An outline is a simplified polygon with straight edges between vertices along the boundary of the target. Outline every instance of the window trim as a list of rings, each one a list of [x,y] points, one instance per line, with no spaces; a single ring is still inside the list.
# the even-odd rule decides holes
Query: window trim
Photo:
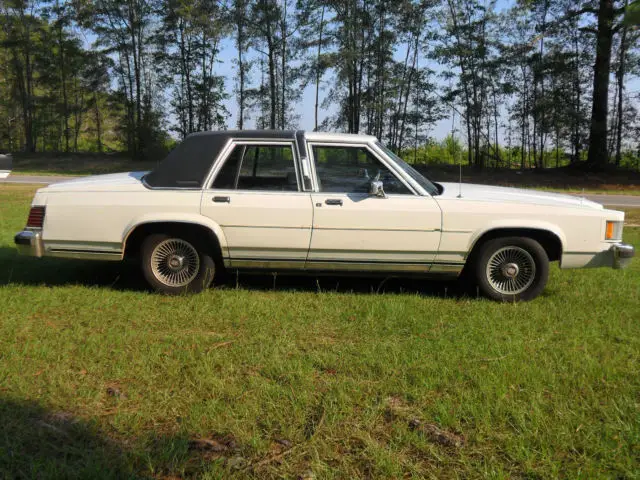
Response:
[[[205,190],[210,191],[226,191],[242,193],[254,193],[289,194],[304,193],[301,183],[301,170],[299,157],[296,151],[294,140],[287,140],[235,139],[231,138],[218,157],[214,162],[205,184]],[[292,156],[296,178],[297,190],[279,191],[275,190],[233,189],[218,189],[213,187],[213,184],[221,170],[233,152],[236,146],[245,147],[246,153],[246,147],[252,145],[269,147],[270,146],[288,146],[291,148]],[[235,175],[239,175],[240,167]]]
[[[354,195],[354,192],[324,192],[320,191],[316,167],[316,160],[314,151],[314,147],[326,147],[363,148],[390,171],[400,182],[406,186],[410,193],[408,194],[387,194],[392,197],[400,196],[404,197],[411,196],[421,196],[414,186],[406,180],[396,167],[386,160],[375,150],[371,146],[368,142],[359,142],[355,143],[343,142],[337,142],[319,141],[307,141],[307,146],[311,165],[314,193],[333,195]]]

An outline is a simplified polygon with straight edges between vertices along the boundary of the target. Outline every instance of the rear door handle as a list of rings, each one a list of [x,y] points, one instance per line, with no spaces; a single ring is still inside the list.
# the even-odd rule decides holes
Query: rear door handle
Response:
[[[212,200],[217,203],[230,203],[230,197],[228,196],[214,196]]]
[[[341,199],[326,199],[325,202],[325,204],[330,205],[337,205],[342,206],[343,204],[343,200]]]

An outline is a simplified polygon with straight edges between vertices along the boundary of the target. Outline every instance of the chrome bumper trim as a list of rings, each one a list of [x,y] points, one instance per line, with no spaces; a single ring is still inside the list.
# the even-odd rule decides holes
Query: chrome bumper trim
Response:
[[[621,269],[627,267],[630,263],[635,254],[635,250],[633,246],[629,244],[620,243],[612,245],[611,249],[613,253],[613,269]]]
[[[114,251],[87,250],[52,248],[45,249],[40,230],[24,230],[15,235],[14,242],[20,255],[32,256],[40,258],[44,256],[51,257],[91,260],[97,260],[118,261],[122,260],[122,252]]]
[[[20,254],[34,256],[39,258],[43,256],[44,250],[41,232],[36,230],[24,230],[15,235],[14,241]]]

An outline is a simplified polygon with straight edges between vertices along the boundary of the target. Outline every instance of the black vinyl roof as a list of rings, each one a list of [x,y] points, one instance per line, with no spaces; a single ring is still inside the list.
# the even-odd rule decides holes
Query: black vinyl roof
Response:
[[[194,133],[188,136],[159,164],[157,168],[145,176],[143,180],[148,187],[155,188],[202,188],[213,162],[230,138],[245,140],[295,140],[299,142],[304,140],[304,135],[302,131],[288,130],[230,130],[226,131],[213,131]],[[304,145],[298,145],[298,152],[304,151]]]

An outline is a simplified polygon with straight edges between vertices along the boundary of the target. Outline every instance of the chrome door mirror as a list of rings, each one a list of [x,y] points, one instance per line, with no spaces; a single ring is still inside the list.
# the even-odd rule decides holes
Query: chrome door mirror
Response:
[[[369,193],[371,196],[375,196],[381,198],[386,198],[386,194],[385,194],[382,181],[375,179],[377,180],[372,180],[370,183]]]

